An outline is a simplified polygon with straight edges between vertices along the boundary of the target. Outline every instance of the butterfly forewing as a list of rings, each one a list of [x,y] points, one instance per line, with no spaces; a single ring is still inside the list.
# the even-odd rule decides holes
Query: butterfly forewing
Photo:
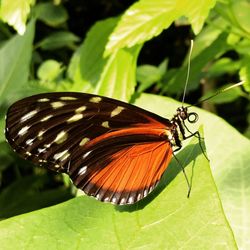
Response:
[[[45,164],[49,168],[56,171],[68,173],[75,184],[89,195],[93,196],[100,200],[121,204],[133,203],[145,197],[153,188],[159,180],[168,164],[172,153],[171,147],[166,135],[172,126],[170,121],[149,112],[136,107],[113,99],[82,93],[47,93],[29,97],[15,103],[9,108],[6,120],[6,138],[13,148],[24,158],[41,165]]]

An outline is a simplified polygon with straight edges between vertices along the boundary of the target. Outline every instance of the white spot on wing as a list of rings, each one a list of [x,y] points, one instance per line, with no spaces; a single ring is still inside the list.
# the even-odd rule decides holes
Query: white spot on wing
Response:
[[[25,154],[29,156],[33,155],[29,152],[27,151],[26,151]]]
[[[87,166],[85,166],[81,168],[80,169],[78,172],[79,175],[81,175],[85,174],[87,170]]]
[[[113,203],[116,203],[117,199],[116,197],[113,197],[112,200]]]
[[[67,120],[68,123],[74,122],[79,120],[83,118],[83,114],[76,114],[74,115]]]
[[[141,194],[140,192],[137,197],[137,200],[140,200],[142,195]]]
[[[99,103],[102,99],[102,98],[97,96],[95,97],[91,97],[89,101],[93,103]]]
[[[128,202],[129,204],[133,204],[134,202],[134,197],[132,195],[130,198],[129,196]]]
[[[32,145],[34,140],[36,139],[34,138],[30,139],[29,138],[26,142],[27,145]]]
[[[65,103],[63,102],[58,101],[56,102],[52,102],[51,105],[53,109],[56,109],[61,107],[65,105]]]
[[[113,117],[121,113],[125,108],[121,106],[117,106],[111,113],[111,117]]]
[[[106,128],[110,128],[109,123],[108,121],[104,121],[101,126]]]
[[[34,110],[26,114],[21,118],[21,122],[23,122],[31,118],[36,114],[37,114],[38,111],[36,110]]]
[[[37,161],[42,162],[48,162],[44,159],[40,159]]]
[[[26,133],[27,133],[27,132],[30,127],[31,126],[26,126],[22,128],[18,133],[18,135],[22,136],[23,135]]]
[[[39,148],[37,149],[38,153],[42,153],[42,152],[46,151],[46,148]]]
[[[45,130],[40,130],[42,131],[39,131],[38,135],[38,139],[41,140],[44,138],[42,137],[45,132]]]
[[[105,202],[109,201],[109,197],[105,197],[104,199],[104,203]]]
[[[87,157],[92,151],[90,151],[86,152],[83,156],[83,159]]]
[[[88,108],[86,106],[82,106],[78,108],[75,110],[75,113],[80,113],[86,110]]]
[[[37,102],[48,102],[50,100],[47,98],[42,98],[37,100],[39,101]]]
[[[85,145],[90,139],[86,137],[82,139],[79,144],[81,146]]]
[[[65,97],[60,97],[60,100],[77,100],[77,98],[76,97],[68,96],[63,96]]]
[[[68,150],[63,150],[65,151],[60,152],[56,154],[55,154],[53,158],[56,160],[58,160],[63,161],[67,159],[70,155],[68,152]]]
[[[126,199],[124,198],[122,198],[120,202],[120,204],[125,204]]]
[[[63,131],[61,131],[57,136],[54,141],[55,143],[59,144],[63,143],[66,139],[67,141],[68,136],[67,132]]]
[[[43,122],[49,120],[52,116],[53,115],[48,115],[46,116],[39,121]]]

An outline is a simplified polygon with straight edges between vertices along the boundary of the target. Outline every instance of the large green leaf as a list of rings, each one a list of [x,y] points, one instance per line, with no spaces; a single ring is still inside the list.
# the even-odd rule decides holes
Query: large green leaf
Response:
[[[4,114],[8,105],[18,96],[18,92],[24,85],[28,80],[30,63],[32,51],[32,45],[34,33],[34,22],[32,21],[28,26],[26,31],[23,36],[17,35],[10,39],[0,50],[0,106],[1,111],[0,116],[0,128],[3,128],[4,118]],[[1,129],[0,134],[0,141],[4,140],[3,139],[3,129]]]
[[[98,83],[94,92],[97,94],[118,99],[124,101],[129,101],[134,92],[136,84],[136,67],[137,57],[140,50],[142,46],[135,46],[128,49],[121,49],[116,52],[110,56],[103,70],[100,81]]]
[[[210,160],[212,171],[222,202],[222,204],[228,220],[232,228],[240,249],[249,249],[250,245],[249,241],[250,229],[249,210],[250,212],[250,195],[249,191],[250,175],[250,141],[243,136],[223,120],[217,116],[193,107],[191,109],[197,112],[200,117],[198,124],[203,124],[207,153]],[[180,103],[176,102],[174,103],[171,99],[158,97],[151,95],[143,95],[137,102],[138,105],[169,118],[171,118],[176,108],[180,106]],[[154,102],[154,106],[149,104]],[[198,128],[193,127],[193,131]],[[161,107],[160,111],[158,107]]]
[[[88,33],[83,43],[79,48],[73,55],[71,59],[70,64],[68,68],[68,74],[69,78],[73,81],[73,90],[76,91],[93,92],[94,89],[97,83],[100,79],[103,68],[108,60],[103,58],[103,54],[106,43],[107,43],[108,37],[114,28],[118,20],[117,18],[110,18],[103,21],[96,22],[91,28]]]
[[[185,168],[187,175],[192,181],[191,197],[187,199],[187,185],[184,176],[175,160],[173,159],[158,187],[146,198],[133,206],[114,206],[110,204],[105,204],[88,197],[79,197],[56,206],[25,214],[0,222],[0,244],[3,249],[42,249],[46,248],[53,249],[143,249],[226,249],[236,249],[234,238],[231,230],[225,218],[213,179],[210,171],[208,162],[202,153],[195,137],[177,156],[179,160]],[[167,99],[151,95],[143,95],[138,102],[142,106],[152,106],[159,113],[166,114],[166,103],[176,105]]]
[[[207,16],[209,11],[214,5],[216,1],[214,0],[208,0],[202,1],[194,0],[190,1],[186,0],[174,0],[176,1],[168,0],[141,0],[131,6],[122,17],[116,28],[110,37],[109,42],[106,47],[105,55],[107,55],[123,47],[131,47],[137,44],[141,44],[155,36],[159,35],[162,31],[170,26],[173,21],[182,16],[188,17],[196,34],[199,32]]]
[[[34,0],[21,0],[15,1],[1,0],[0,11],[0,15],[2,19],[10,25],[14,27],[17,32],[21,35],[23,35],[26,29],[26,22],[30,11],[30,7],[34,2]]]
[[[80,65],[82,77],[86,80],[90,81],[94,87],[100,78],[101,73],[105,64],[108,60],[103,58],[103,54],[105,46],[108,40],[109,35],[113,30],[118,20],[117,18],[110,18],[103,21],[97,22],[90,30],[87,34],[87,36],[81,48]]]

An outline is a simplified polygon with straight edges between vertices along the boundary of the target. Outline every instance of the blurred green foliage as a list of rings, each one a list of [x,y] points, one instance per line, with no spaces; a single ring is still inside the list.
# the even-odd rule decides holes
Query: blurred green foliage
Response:
[[[64,249],[66,245],[84,246],[90,249],[124,249],[137,248],[152,249],[181,248],[192,249],[197,246],[201,249],[221,248],[236,249],[235,237],[239,249],[249,249],[250,222],[248,218],[250,207],[249,185],[250,181],[249,152],[250,142],[235,130],[250,138],[250,23],[249,19],[250,3],[246,0],[201,1],[195,0],[188,1],[152,0],[128,1],[124,3],[117,1],[36,1],[30,0],[13,1],[1,0],[0,5],[0,189],[0,218],[5,220],[0,223],[0,245],[4,244],[5,250],[20,246],[27,248],[25,237],[31,242],[28,248],[44,249],[44,242],[48,243],[47,247]],[[157,192],[147,199],[130,208],[116,208],[112,205],[103,204],[86,197],[74,199],[58,206],[48,207],[72,198],[74,193],[67,177],[50,173],[18,158],[4,141],[4,117],[9,105],[20,98],[37,93],[57,91],[75,91],[99,94],[128,102],[132,102],[171,119],[177,104],[172,100],[161,97],[168,96],[179,100],[182,95],[187,71],[187,56],[191,38],[195,40],[191,61],[191,71],[187,91],[186,102],[193,103],[216,92],[220,88],[244,79],[244,86],[229,91],[201,104],[203,108],[213,112],[224,118],[236,128],[231,127],[219,118],[200,110],[201,122],[204,126],[206,146],[212,172],[211,176],[207,161],[198,154],[185,149],[178,155],[187,166],[188,173],[192,173],[192,163],[187,161],[194,158],[194,193],[189,203],[185,196],[185,185],[183,176],[172,172],[173,167],[179,168],[173,161],[163,180]],[[60,239],[62,227],[77,243],[68,244],[69,238]],[[51,225],[55,231],[52,235],[43,233],[50,231]],[[45,207],[49,208],[24,214]],[[98,240],[93,236],[94,232],[98,235]],[[5,219],[19,214],[19,217]],[[155,94],[146,96],[145,92]],[[125,228],[122,235],[121,225]],[[193,142],[186,148],[192,148]],[[176,175],[175,180],[168,179]]]

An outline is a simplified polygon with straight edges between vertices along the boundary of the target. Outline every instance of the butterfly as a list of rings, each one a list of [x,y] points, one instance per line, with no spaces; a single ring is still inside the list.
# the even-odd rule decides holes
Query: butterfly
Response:
[[[183,106],[177,109],[176,113],[171,120],[162,117],[133,105],[109,98],[90,94],[70,92],[57,92],[34,95],[18,101],[7,110],[5,133],[7,140],[14,150],[23,158],[54,171],[68,174],[75,186],[88,195],[102,201],[120,205],[132,204],[144,198],[156,187],[169,164],[174,152],[182,148],[181,141],[195,135],[188,130],[189,136],[184,133],[187,128],[185,121],[192,123],[197,122],[198,116],[195,112],[188,112],[188,108]]]

